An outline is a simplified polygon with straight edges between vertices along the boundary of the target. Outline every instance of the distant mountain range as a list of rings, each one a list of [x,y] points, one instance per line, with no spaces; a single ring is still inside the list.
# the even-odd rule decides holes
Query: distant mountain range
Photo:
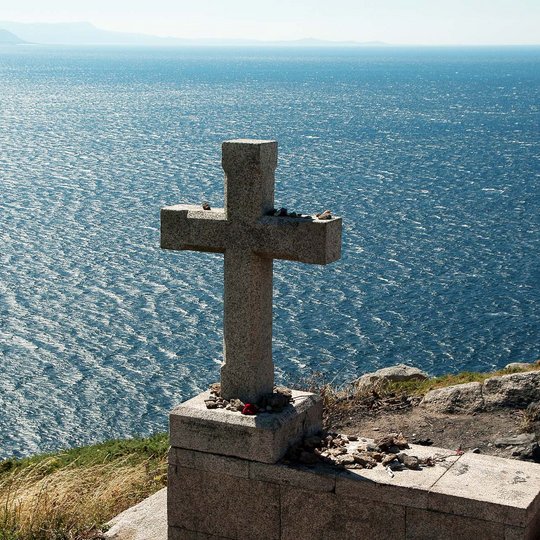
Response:
[[[66,23],[24,23],[0,21],[0,43],[29,43],[59,45],[118,45],[155,46],[255,46],[340,47],[376,46],[386,45],[381,42],[329,41],[313,39],[305,39],[289,41],[265,41],[234,39],[186,39],[171,37],[161,37],[143,34],[109,31],[101,29],[88,22]],[[9,41],[10,36],[17,41]]]
[[[13,33],[7,30],[0,28],[0,44],[4,44],[13,45],[25,43],[25,42],[16,35]]]

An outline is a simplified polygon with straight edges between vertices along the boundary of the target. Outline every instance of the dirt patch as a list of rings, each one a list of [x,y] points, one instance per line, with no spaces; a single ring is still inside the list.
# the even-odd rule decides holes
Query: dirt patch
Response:
[[[519,450],[515,445],[497,446],[497,440],[518,435],[524,432],[525,414],[523,410],[515,409],[505,409],[467,414],[442,414],[429,412],[418,406],[419,398],[405,395],[381,398],[370,396],[349,406],[345,404],[341,407],[335,407],[326,412],[325,424],[338,432],[364,437],[377,438],[381,433],[400,432],[412,443],[431,445],[438,447],[455,450],[471,451],[508,458],[520,458],[514,454]],[[540,421],[527,424],[527,431],[534,433],[538,441],[540,438]]]

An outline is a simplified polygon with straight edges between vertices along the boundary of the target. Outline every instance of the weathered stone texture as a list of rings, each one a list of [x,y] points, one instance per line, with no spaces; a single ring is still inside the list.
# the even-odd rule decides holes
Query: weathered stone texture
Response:
[[[224,311],[223,328],[225,361],[221,369],[221,394],[226,399],[239,398],[245,403],[256,403],[261,395],[272,393],[274,384],[274,368],[272,358],[272,286],[273,264],[272,260],[261,257],[248,250],[239,250],[227,249],[224,258]]]
[[[336,496],[330,493],[315,493],[294,488],[282,488],[281,494],[282,500],[282,511],[281,515],[282,525],[282,540],[317,539],[330,539],[369,538],[374,540],[405,539],[405,511],[404,507],[372,501],[366,498],[362,500]]]
[[[246,479],[250,477],[251,462],[246,460],[211,453],[188,450],[180,448],[171,447],[169,451],[168,463],[171,465],[219,474],[227,474],[227,475]]]
[[[535,363],[517,362],[512,362],[508,364],[507,364],[504,369],[510,369],[508,370],[515,369],[524,370],[529,369],[535,366]]]
[[[498,408],[508,407],[525,408],[533,402],[540,400],[540,371],[529,371],[488,378],[482,383],[474,382],[446,387],[432,390],[425,395],[421,403],[422,406],[435,412],[448,413],[467,413]]]
[[[170,452],[169,501],[169,540],[189,539],[216,540],[252,540],[277,538],[299,540],[368,538],[422,540],[538,540],[540,529],[540,467],[535,464],[472,454],[450,455],[450,451],[414,446],[408,452],[412,455],[437,455],[438,465],[418,471],[396,471],[392,479],[383,468],[345,472],[324,466],[308,467],[261,463],[207,453],[174,449]],[[114,540],[165,540],[165,536],[144,536],[158,530],[165,534],[166,516],[155,500],[151,498],[118,517],[114,522],[123,525],[112,530]],[[154,496],[164,502],[162,492]]]
[[[431,487],[428,498],[428,509],[491,521],[497,521],[510,525],[525,527],[532,519],[538,508],[540,501],[540,466],[534,463],[466,453]]]
[[[335,531],[337,504],[335,496],[331,493],[318,493],[292,488],[283,488],[281,501],[282,507],[281,518],[282,540],[296,540],[307,537],[331,539],[330,531]]]
[[[484,401],[482,395],[482,383],[474,382],[451,386],[432,390],[425,395],[421,403],[422,406],[429,410],[447,413],[469,413],[482,410],[484,406]]]
[[[275,465],[253,462],[250,465],[250,478],[256,480],[264,481],[272,483],[276,483],[283,486],[295,487],[311,491],[334,492],[336,487],[336,472],[330,469],[319,468],[315,470],[305,467],[300,466],[296,467],[276,467]]]
[[[406,516],[406,507],[395,504],[391,500],[384,503],[367,499],[360,500],[351,498],[338,498],[337,531],[340,531],[338,536],[344,540],[367,538],[377,540],[386,540],[390,538],[400,540],[405,538]]]
[[[321,465],[311,468],[299,466],[272,465],[196,452],[179,451],[171,454],[178,464],[185,463],[202,469],[209,475],[197,478],[211,490],[213,482],[220,482],[218,493],[238,482],[239,490],[234,493],[242,498],[251,481],[257,490],[262,485],[271,486],[279,502],[280,530],[281,538],[307,539],[392,538],[424,539],[440,529],[450,539],[471,540],[498,538],[506,540],[530,540],[540,518],[540,467],[536,464],[473,454],[457,455],[450,451],[413,445],[406,453],[422,457],[435,457],[436,465],[417,471],[410,470],[396,471],[391,478],[384,468],[341,471]],[[190,491],[189,485],[182,483],[181,476],[178,484],[170,484],[170,489]],[[194,522],[188,522],[176,525],[193,531]],[[207,525],[201,531],[207,534],[216,534],[215,530]],[[205,499],[204,493],[195,491],[195,497]],[[233,530],[222,530],[221,535],[227,537]],[[220,510],[222,517],[233,509]],[[212,505],[219,504],[219,499],[211,499]],[[263,489],[263,499],[269,492]],[[446,536],[432,537],[446,540]]]
[[[322,402],[320,397],[310,393],[293,391],[293,403],[288,405],[281,413],[265,413],[254,416],[248,416],[235,412],[219,409],[215,410],[207,409],[204,400],[208,398],[209,392],[203,393],[175,408],[170,415],[170,434],[171,446],[186,449],[238,457],[268,463],[274,463],[282,457],[289,446],[305,435],[313,434],[322,428]]]
[[[254,140],[239,139],[222,143],[222,166],[225,173],[225,211],[229,220],[251,223],[272,209],[274,204],[274,172],[277,166],[278,145],[276,141]]]
[[[254,223],[250,225],[229,223],[223,209],[202,210],[200,206],[179,204],[161,208],[161,248],[173,250],[188,250],[223,253],[228,249],[248,249],[264,257],[316,264],[326,264],[339,260],[341,251],[341,237],[342,219],[336,217],[329,220],[319,220],[311,218],[262,216]]]
[[[407,519],[406,540],[505,540],[504,535],[504,526],[499,523],[487,521],[426,510],[413,508],[407,508]]]
[[[518,373],[488,378],[483,385],[483,397],[486,409],[494,408],[503,406],[525,408],[532,402],[540,399],[540,371],[532,371],[528,372]]]
[[[383,368],[374,372],[365,374],[354,382],[355,387],[359,390],[363,390],[381,384],[392,382],[398,382],[414,380],[424,380],[429,377],[427,373],[415,367],[404,365],[406,364],[399,364],[394,366]]]
[[[280,538],[280,505],[279,486],[269,483],[235,477],[229,475],[197,470],[171,465],[169,469],[168,482],[168,514],[169,526],[212,535],[241,540],[249,540],[260,538],[271,540]]]
[[[110,529],[105,534],[105,538],[109,538],[112,540],[165,540],[167,533],[166,507],[167,501],[167,490],[164,488],[142,502],[128,509],[117,516],[109,522]]]
[[[378,466],[372,469],[349,470],[339,473],[336,478],[336,494],[340,496],[365,498],[374,501],[385,502],[421,508],[427,508],[429,490],[447,471],[460,457],[453,452],[438,448],[415,446],[413,450],[403,450],[408,454],[422,458],[430,456],[438,456],[439,460],[433,467],[425,467],[422,471],[408,470],[398,472],[391,478],[385,468]]]

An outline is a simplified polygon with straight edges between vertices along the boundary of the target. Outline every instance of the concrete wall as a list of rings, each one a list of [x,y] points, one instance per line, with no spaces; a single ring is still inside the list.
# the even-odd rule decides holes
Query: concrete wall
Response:
[[[392,479],[382,465],[370,470],[338,470],[322,466],[311,468],[262,463],[178,448],[171,448],[169,460],[168,512],[169,540],[202,539],[253,540],[353,539],[416,540],[540,540],[540,465],[473,454],[457,456],[446,450],[421,447],[415,447],[407,453],[421,457],[436,456],[437,464],[419,471],[396,471]]]

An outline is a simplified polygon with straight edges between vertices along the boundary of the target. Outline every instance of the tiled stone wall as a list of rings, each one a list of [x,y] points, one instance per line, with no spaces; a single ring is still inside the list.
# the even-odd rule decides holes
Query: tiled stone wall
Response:
[[[471,454],[457,456],[448,451],[415,446],[410,453],[421,456],[438,455],[437,465],[418,471],[397,471],[392,479],[380,465],[370,470],[341,471],[321,466],[307,468],[263,463],[176,448],[172,448],[170,454],[168,500],[169,540],[255,540],[365,539],[370,540],[540,540],[540,465]]]

